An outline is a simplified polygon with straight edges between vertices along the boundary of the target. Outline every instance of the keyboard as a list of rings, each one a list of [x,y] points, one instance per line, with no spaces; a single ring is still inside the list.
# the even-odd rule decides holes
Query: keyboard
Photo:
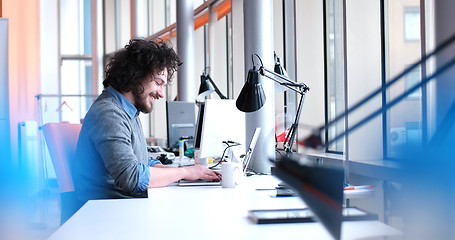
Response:
[[[203,179],[200,179],[196,180],[181,180],[176,184],[179,186],[221,186],[221,180],[211,180]]]

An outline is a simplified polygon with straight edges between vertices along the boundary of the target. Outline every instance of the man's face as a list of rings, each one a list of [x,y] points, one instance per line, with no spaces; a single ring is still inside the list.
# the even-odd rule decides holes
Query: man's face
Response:
[[[160,98],[164,98],[164,90],[167,83],[167,69],[163,69],[163,71],[159,71],[152,76],[146,78],[142,84],[144,88],[144,92],[141,94],[134,94],[134,104],[136,108],[140,111],[144,113],[150,113],[152,110],[154,101]]]

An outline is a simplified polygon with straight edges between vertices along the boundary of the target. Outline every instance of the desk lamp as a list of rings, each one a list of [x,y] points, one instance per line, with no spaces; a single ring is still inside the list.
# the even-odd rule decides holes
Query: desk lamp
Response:
[[[328,230],[334,238],[339,239],[341,234],[341,226],[343,194],[344,173],[344,169],[340,168],[330,168],[319,166],[313,166],[300,164],[296,156],[292,155],[292,148],[297,130],[304,97],[309,87],[302,83],[298,83],[291,80],[285,75],[278,61],[276,61],[275,68],[275,72],[263,67],[260,57],[256,54],[252,55],[253,69],[249,69],[247,80],[238,97],[236,103],[237,108],[244,112],[253,112],[258,110],[264,105],[266,98],[261,84],[259,81],[259,74],[263,75],[281,85],[300,94],[301,96],[297,112],[294,121],[289,130],[284,143],[285,152],[286,154],[276,161],[275,175],[295,189],[296,189],[300,196],[311,209],[315,215]],[[254,55],[260,60],[261,66],[257,69],[254,63]]]
[[[284,142],[284,150],[286,154],[291,154],[294,141],[303,104],[305,93],[309,91],[309,87],[303,83],[298,83],[290,79],[286,76],[270,70],[264,67],[260,58],[257,54],[252,54],[253,68],[249,70],[247,80],[238,97],[236,103],[237,108],[241,111],[246,112],[253,112],[258,110],[265,104],[266,98],[262,85],[259,81],[259,74],[260,74],[293,91],[300,94],[300,100],[294,121],[289,130]],[[261,63],[261,65],[257,70],[254,64],[254,55],[258,58]],[[276,70],[283,73],[281,66],[275,66]]]
[[[201,78],[201,82],[198,95],[197,97],[199,98],[203,98],[209,95],[214,92],[216,92],[218,96],[222,99],[227,99],[227,97],[222,94],[213,81],[207,71],[204,71],[200,77]]]
[[[342,182],[344,181],[344,170],[323,168],[319,166],[312,166],[299,164],[296,160],[287,155],[276,163],[276,175],[296,190],[302,198],[335,238],[339,240],[341,232],[341,207],[343,192]],[[431,57],[445,48],[455,41],[455,34],[440,45],[432,52],[424,56],[418,61],[403,71],[403,72],[344,112],[326,125],[316,129],[311,135],[302,141],[297,142],[299,145],[319,149],[332,143],[371,120],[378,115],[385,112],[389,109],[426,84],[432,79],[438,76],[455,65],[455,58],[451,58],[437,69],[430,75],[425,77],[419,82],[389,102],[384,106],[370,114],[329,141],[324,144],[321,137],[321,132],[337,121],[345,117],[370,100],[375,96],[385,91],[393,84]],[[447,131],[453,126],[455,116],[455,101],[451,105],[447,114],[434,134],[432,139],[426,149],[431,149],[444,150],[445,145],[441,143],[451,139]],[[454,156],[450,151],[449,156]]]

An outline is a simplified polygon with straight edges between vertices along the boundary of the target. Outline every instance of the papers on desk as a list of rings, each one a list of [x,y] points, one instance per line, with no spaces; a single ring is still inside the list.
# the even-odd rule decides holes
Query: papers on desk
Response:
[[[345,190],[374,190],[374,186],[372,185],[362,185],[354,186],[356,185],[345,184],[344,189]]]
[[[374,197],[375,193],[375,189],[373,185],[355,185],[345,184],[344,191],[344,197],[352,199],[353,198],[369,198]]]

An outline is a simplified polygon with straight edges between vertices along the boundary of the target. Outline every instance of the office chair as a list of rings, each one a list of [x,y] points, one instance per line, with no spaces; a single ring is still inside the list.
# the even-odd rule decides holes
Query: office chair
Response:
[[[58,123],[46,123],[42,128],[54,168],[56,174],[60,197],[60,207],[61,209],[60,224],[65,222],[82,206],[81,202],[77,200],[71,171],[71,161],[75,154],[78,139],[82,124]]]

